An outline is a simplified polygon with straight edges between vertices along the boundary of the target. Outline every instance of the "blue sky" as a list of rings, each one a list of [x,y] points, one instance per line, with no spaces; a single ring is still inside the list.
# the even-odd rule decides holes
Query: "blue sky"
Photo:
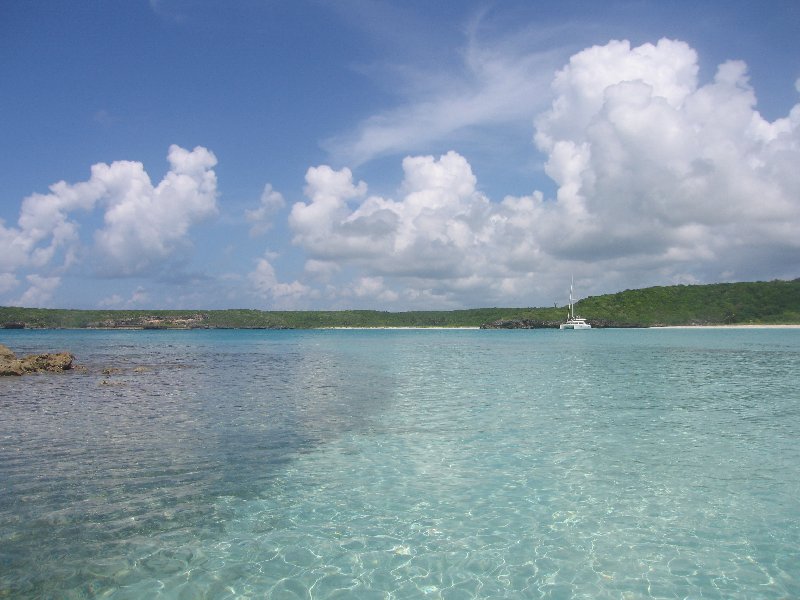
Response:
[[[391,310],[564,304],[572,275],[581,296],[654,285],[800,277],[800,5],[796,2],[455,2],[114,0],[89,2],[0,2],[0,183],[0,305],[94,308],[369,308]]]

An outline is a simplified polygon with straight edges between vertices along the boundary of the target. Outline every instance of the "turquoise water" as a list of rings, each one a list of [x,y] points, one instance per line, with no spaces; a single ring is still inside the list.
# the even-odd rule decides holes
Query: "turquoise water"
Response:
[[[427,331],[50,331],[0,331],[0,341],[19,353],[70,349],[88,372],[0,379],[0,598],[594,598],[800,598],[800,394],[797,390],[800,330],[725,330]]]

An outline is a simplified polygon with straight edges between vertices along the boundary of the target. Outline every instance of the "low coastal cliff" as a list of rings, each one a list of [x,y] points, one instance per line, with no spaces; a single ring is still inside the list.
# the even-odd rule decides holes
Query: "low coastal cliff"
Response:
[[[481,324],[480,329],[551,329],[559,327],[560,322],[550,320],[546,321],[542,320],[522,319],[501,319],[489,323]]]

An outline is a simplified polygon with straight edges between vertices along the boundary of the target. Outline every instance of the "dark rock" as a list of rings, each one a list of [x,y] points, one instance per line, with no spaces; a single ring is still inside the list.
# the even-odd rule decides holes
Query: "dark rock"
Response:
[[[559,321],[548,321],[521,319],[512,319],[510,320],[503,319],[481,325],[481,329],[533,329],[558,328],[560,323]]]
[[[587,321],[594,328],[602,329],[603,328],[644,328],[649,326],[639,323],[620,321],[616,321],[605,319],[587,319]]]

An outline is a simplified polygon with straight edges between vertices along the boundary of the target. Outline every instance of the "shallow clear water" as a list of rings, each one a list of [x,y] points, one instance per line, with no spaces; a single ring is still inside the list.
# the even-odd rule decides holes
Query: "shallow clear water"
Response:
[[[800,401],[796,383],[800,354],[800,330],[384,331],[46,331],[0,331],[0,341],[19,353],[71,349],[88,372],[0,379],[0,598],[798,598],[800,594]]]

